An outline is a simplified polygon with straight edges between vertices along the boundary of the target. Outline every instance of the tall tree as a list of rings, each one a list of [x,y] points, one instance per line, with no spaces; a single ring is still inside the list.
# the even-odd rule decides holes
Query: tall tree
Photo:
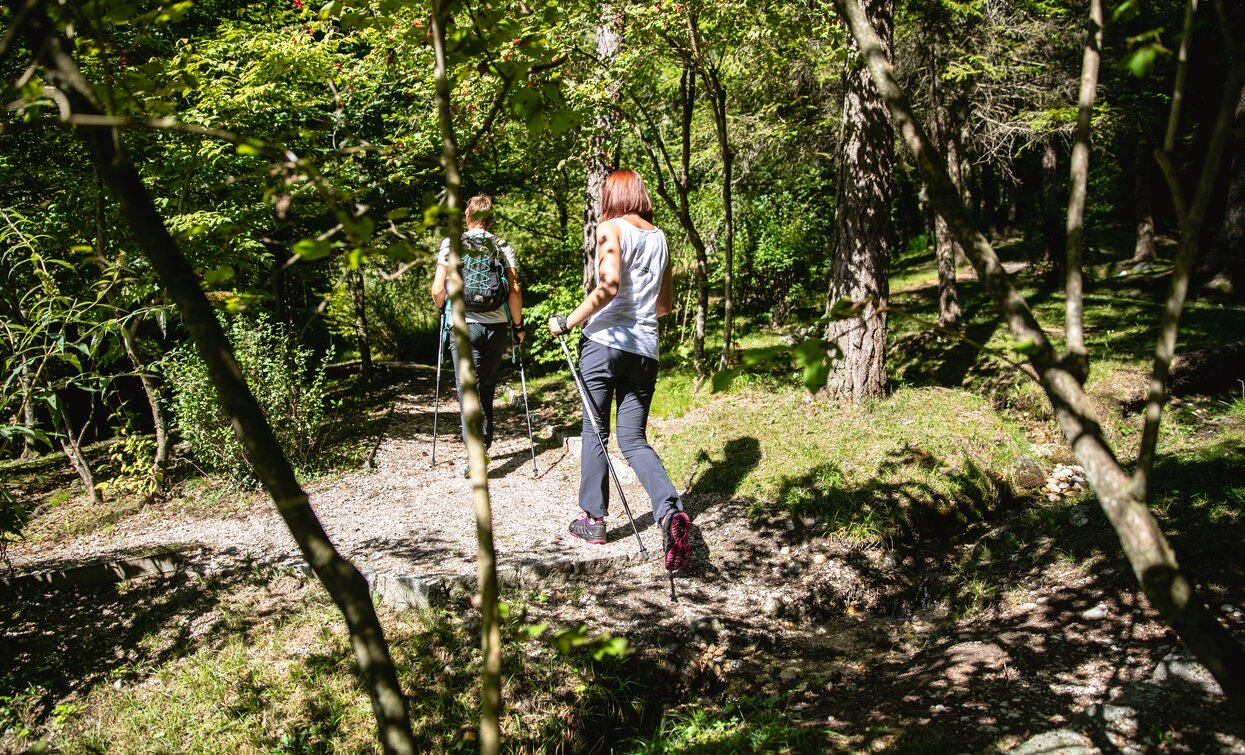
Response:
[[[930,131],[931,139],[946,157],[948,171],[958,190],[961,184],[958,143],[958,127],[948,100],[952,95],[943,84],[939,53],[939,40],[930,40],[927,46],[928,59]],[[933,233],[939,292],[939,307],[938,324],[944,328],[954,329],[959,327],[961,314],[956,283],[956,262],[960,253],[943,217],[935,211]]]
[[[1224,275],[1231,282],[1234,294],[1239,298],[1245,298],[1245,92],[1242,93],[1234,112],[1234,135],[1228,172],[1228,184],[1224,212],[1204,260],[1199,266],[1198,278],[1204,282],[1218,275]]]
[[[445,30],[451,0],[431,0],[432,38],[435,60],[435,96],[442,139],[442,165],[445,172],[445,206],[448,213],[447,235],[449,240],[447,290],[458,356],[457,372],[461,388],[461,410],[467,429],[467,446],[478,542],[477,575],[481,617],[481,653],[484,659],[481,686],[480,755],[496,755],[500,752],[501,662],[500,611],[498,604],[498,585],[486,456],[482,424],[483,418],[467,325],[460,266],[462,221],[461,198],[462,179],[458,169],[459,153],[451,107],[450,66]]]
[[[616,138],[616,117],[613,102],[619,95],[620,80],[612,77],[603,88],[607,101],[597,106],[589,138],[588,153],[585,161],[586,173],[582,245],[583,273],[583,289],[586,296],[596,287],[595,272],[596,229],[601,213],[601,189],[609,172],[615,167],[612,151]],[[613,3],[605,3],[596,30],[596,58],[602,70],[609,71],[618,57],[621,46],[622,13]]]
[[[842,356],[836,361],[827,381],[827,394],[835,399],[855,403],[884,394],[887,385],[886,356],[889,257],[894,241],[890,213],[894,151],[894,131],[891,115],[863,63],[859,47],[853,43],[844,70],[845,87],[834,239],[830,275],[827,312],[842,298],[865,302],[858,319],[831,321],[825,337],[836,344]],[[893,0],[866,0],[866,11],[888,61],[892,52]]]
[[[1178,73],[1167,137],[1159,157],[1172,181],[1173,200],[1181,221],[1181,235],[1168,296],[1161,318],[1139,455],[1131,476],[1104,435],[1094,407],[1081,384],[1077,360],[1068,354],[1060,355],[1009,278],[991,244],[979,230],[957,194],[937,154],[898,85],[884,47],[857,0],[835,0],[867,58],[869,68],[930,191],[930,197],[962,243],[984,287],[1044,389],[1060,425],[1116,533],[1146,597],[1220,683],[1231,705],[1245,712],[1245,649],[1203,603],[1189,574],[1183,571],[1148,505],[1162,400],[1186,293],[1193,254],[1231,127],[1232,111],[1245,83],[1245,62],[1229,67],[1224,94],[1192,200],[1187,202],[1172,168],[1179,103],[1183,95],[1184,71]],[[1179,61],[1183,68],[1194,25],[1194,0],[1189,0]]]
[[[1068,357],[1074,364],[1069,364],[1069,369],[1083,381],[1088,377],[1088,359],[1084,340],[1082,252],[1084,244],[1084,217],[1088,188],[1091,122],[1094,103],[1097,93],[1100,51],[1102,40],[1103,12],[1101,0],[1090,0],[1087,40],[1084,49],[1078,99],[1078,114],[1070,165],[1070,188],[1066,219],[1066,243],[1067,255],[1065,275],[1066,331]]]
[[[723,56],[715,57],[702,32],[698,13],[693,9],[687,15],[688,45],[685,49],[685,57],[702,81],[713,118],[722,173],[721,187],[723,208],[722,262],[723,276],[723,342],[719,362],[720,368],[725,368],[733,362],[733,319],[734,213],[732,200],[734,155],[729,132],[727,91],[722,78]]]
[[[693,364],[697,375],[703,377],[708,371],[705,355],[705,339],[708,310],[708,260],[706,242],[691,212],[691,194],[695,186],[692,176],[692,128],[696,97],[696,75],[690,63],[684,59],[679,81],[678,96],[679,159],[677,165],[671,155],[658,118],[653,116],[650,105],[636,98],[635,115],[631,118],[642,148],[648,157],[656,178],[655,190],[678,220],[694,252],[694,286],[696,297],[693,331]]]

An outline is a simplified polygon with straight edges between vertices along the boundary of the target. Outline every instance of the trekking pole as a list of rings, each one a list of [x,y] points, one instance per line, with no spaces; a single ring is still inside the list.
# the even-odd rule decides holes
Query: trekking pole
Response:
[[[511,326],[513,347],[512,352],[512,365],[515,361],[516,354],[520,373],[526,420],[533,467],[533,477],[539,477],[535,459],[534,446],[534,438],[532,430],[526,385],[521,343],[517,337],[508,303],[505,307],[507,319]]]
[[[534,448],[534,439],[531,422],[526,385],[524,365],[521,344],[516,341],[514,347],[518,357],[518,361],[524,404],[532,464],[533,464],[533,478],[538,477],[538,472],[536,464]]]
[[[647,558],[647,550],[640,536],[628,504],[620,481],[606,446],[606,439],[602,433],[600,425],[592,408],[592,403],[582,380],[574,365],[563,334],[559,334],[557,337],[566,358],[570,371],[578,389],[585,414],[590,420],[604,456],[611,476],[640,548],[641,557]]]
[[[438,354],[436,376],[436,386],[434,396],[434,419],[431,464],[435,467],[436,461],[436,448],[439,405],[439,390],[444,351],[446,327],[446,310],[443,306],[441,313],[441,319],[438,332]]]

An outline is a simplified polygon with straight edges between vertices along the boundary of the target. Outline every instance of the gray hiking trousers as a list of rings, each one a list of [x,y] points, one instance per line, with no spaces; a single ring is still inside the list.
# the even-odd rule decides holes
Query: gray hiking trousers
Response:
[[[477,375],[477,388],[482,408],[483,420],[482,434],[486,450],[491,446],[493,439],[493,406],[499,366],[505,351],[511,342],[510,326],[505,323],[493,324],[467,323],[473,364]],[[459,404],[461,408],[462,396],[461,382],[459,378],[457,344],[451,332],[450,340]],[[464,447],[467,441],[466,424],[460,413],[460,423]]]
[[[658,365],[657,360],[599,344],[587,338],[581,338],[579,350],[579,368],[596,416],[607,439],[610,428],[610,406],[617,400],[616,438],[620,449],[651,499],[654,521],[659,522],[669,511],[683,511],[682,503],[661,461],[647,441],[646,426],[656,381]],[[604,517],[608,511],[610,483],[607,462],[601,446],[594,438],[594,428],[589,417],[585,415],[582,428],[580,507],[593,518]]]

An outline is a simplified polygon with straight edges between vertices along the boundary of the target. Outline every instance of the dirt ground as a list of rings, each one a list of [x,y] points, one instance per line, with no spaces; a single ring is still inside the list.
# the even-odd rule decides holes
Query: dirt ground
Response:
[[[626,636],[670,679],[664,704],[674,714],[749,699],[768,700],[819,735],[820,749],[908,752],[1245,752],[1245,723],[1226,707],[1218,687],[1144,602],[1121,559],[1106,555],[1079,562],[1059,558],[1055,544],[1036,542],[1038,567],[1020,575],[999,562],[994,606],[952,621],[941,601],[956,549],[997,536],[997,530],[973,530],[950,546],[867,549],[826,537],[814,521],[779,517],[759,523],[745,515],[746,501],[690,497],[685,503],[694,520],[694,562],[671,583],[659,565],[660,538],[642,488],[632,480],[625,489],[651,559],[639,561],[637,542],[616,502],[611,509],[609,543],[593,547],[566,535],[566,525],[576,514],[577,461],[561,441],[574,427],[549,415],[537,416],[536,473],[530,459],[521,402],[499,400],[499,431],[489,476],[499,565],[555,561],[599,565],[573,581],[523,586],[522,594],[543,593],[529,605],[534,617]],[[380,575],[474,574],[475,523],[453,398],[442,402],[436,466],[432,464],[431,372],[422,368],[397,395],[371,470],[308,485],[314,508],[337,547],[365,571]],[[256,504],[233,515],[218,517],[173,516],[154,507],[98,533],[54,543],[18,544],[9,551],[18,574],[120,557],[145,549],[177,549],[189,562],[205,566],[297,562],[297,548],[273,509]],[[1240,603],[1218,595],[1212,607],[1238,635],[1245,635]],[[1096,525],[1111,553],[1115,537],[1104,523]]]

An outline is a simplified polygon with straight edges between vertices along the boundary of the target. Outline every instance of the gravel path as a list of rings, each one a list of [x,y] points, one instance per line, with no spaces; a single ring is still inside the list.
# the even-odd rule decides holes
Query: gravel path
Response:
[[[476,527],[470,482],[461,476],[467,453],[458,435],[457,401],[442,385],[436,466],[432,466],[433,385],[431,368],[419,367],[406,387],[398,394],[375,456],[375,469],[306,485],[314,509],[338,550],[363,570],[385,574],[446,575],[475,573]],[[612,502],[608,543],[588,546],[566,533],[567,523],[579,513],[576,502],[580,461],[535,414],[537,456],[534,476],[521,399],[506,403],[504,386],[499,392],[495,415],[499,425],[489,472],[495,543],[500,566],[535,561],[627,558],[638,554],[638,544],[616,499]],[[135,515],[91,534],[60,543],[15,543],[9,553],[18,572],[29,572],[70,563],[105,560],[136,552],[164,549],[182,550],[194,561],[211,564],[232,561],[284,562],[299,558],[297,546],[272,505],[262,502],[235,514],[206,518]],[[616,454],[626,493],[650,554],[660,551],[660,533],[653,524],[648,496]]]

